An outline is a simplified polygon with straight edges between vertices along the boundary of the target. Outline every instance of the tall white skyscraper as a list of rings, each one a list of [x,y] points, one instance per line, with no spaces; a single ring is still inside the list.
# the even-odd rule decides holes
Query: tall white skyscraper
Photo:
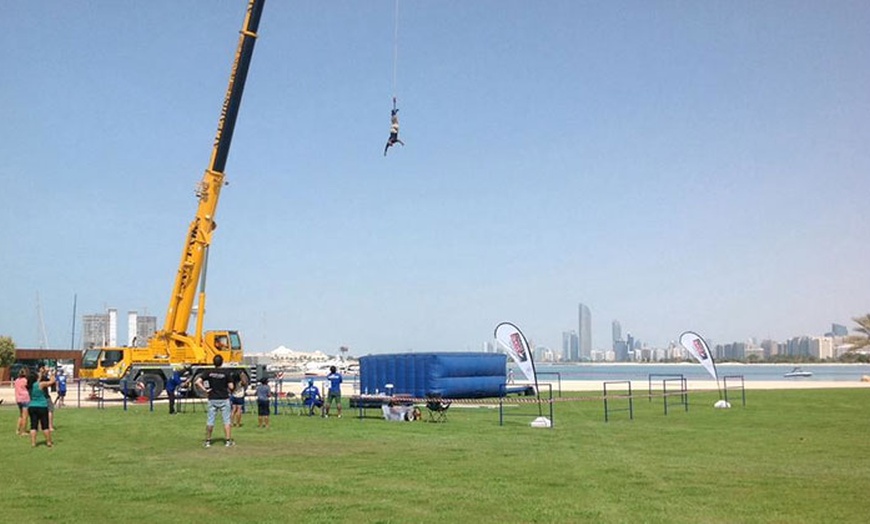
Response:
[[[113,308],[108,308],[109,337],[108,344],[112,347],[117,347],[117,309]]]
[[[136,345],[137,339],[137,331],[138,313],[135,311],[128,311],[128,336],[127,345],[132,347]]]
[[[579,327],[578,331],[580,360],[591,360],[592,348],[591,323],[591,313],[588,307],[581,303],[578,308],[579,309],[578,320]]]

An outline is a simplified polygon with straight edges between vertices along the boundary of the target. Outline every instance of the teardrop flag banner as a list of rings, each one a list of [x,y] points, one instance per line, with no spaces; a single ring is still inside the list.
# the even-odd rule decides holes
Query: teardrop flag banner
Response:
[[[527,379],[533,382],[539,411],[539,416],[533,424],[541,424],[533,427],[552,427],[552,422],[543,415],[543,409],[541,402],[540,390],[538,385],[532,352],[526,338],[517,326],[509,322],[502,322],[495,327],[494,336],[497,342],[516,363]]]
[[[517,326],[509,322],[502,322],[496,326],[494,333],[495,338],[498,343],[503,349],[516,363],[527,379],[535,383],[537,390],[537,383],[535,370],[532,355],[526,338],[522,333]]]
[[[718,383],[718,376],[712,354],[705,340],[698,333],[687,331],[680,335],[680,343],[683,348],[709,372]]]

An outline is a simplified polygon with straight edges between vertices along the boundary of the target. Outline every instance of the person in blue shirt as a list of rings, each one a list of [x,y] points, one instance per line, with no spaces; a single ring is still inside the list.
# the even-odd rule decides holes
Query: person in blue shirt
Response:
[[[65,398],[67,391],[67,378],[62,368],[59,368],[57,372],[56,379],[56,384],[58,395],[55,401],[55,407],[64,407],[65,403]]]
[[[175,402],[176,398],[176,390],[182,385],[182,378],[180,373],[178,370],[174,370],[167,381],[165,387],[169,401],[169,414],[172,415],[176,414]]]
[[[314,414],[315,409],[323,406],[323,401],[319,389],[314,384],[313,379],[308,379],[308,386],[302,390],[301,395],[302,400],[305,407],[308,408],[309,417]]]
[[[342,375],[337,370],[336,366],[330,366],[330,373],[326,377],[329,382],[329,389],[326,402],[324,408],[324,416],[328,418],[330,409],[334,400],[336,400],[338,416],[340,419],[342,415],[341,390],[341,386],[343,379]]]

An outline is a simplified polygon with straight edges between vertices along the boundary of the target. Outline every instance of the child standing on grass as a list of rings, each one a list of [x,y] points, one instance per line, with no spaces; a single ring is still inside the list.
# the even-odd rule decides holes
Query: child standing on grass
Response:
[[[30,395],[28,387],[28,371],[26,367],[20,369],[18,376],[14,382],[14,388],[16,400],[19,410],[19,417],[18,422],[17,435],[22,436],[27,435],[28,411],[30,400]]]
[[[269,428],[270,426],[270,419],[269,417],[270,405],[269,405],[271,393],[267,377],[262,377],[256,390],[258,411],[258,427]]]
[[[57,389],[58,395],[55,401],[55,406],[60,407],[64,407],[65,403],[65,398],[67,391],[67,379],[65,374],[62,368],[58,368],[56,376],[57,385]]]
[[[242,426],[243,411],[245,400],[245,393],[248,382],[246,373],[240,373],[237,377],[234,388],[230,394],[231,408],[232,409],[231,414],[232,425],[238,427]]]

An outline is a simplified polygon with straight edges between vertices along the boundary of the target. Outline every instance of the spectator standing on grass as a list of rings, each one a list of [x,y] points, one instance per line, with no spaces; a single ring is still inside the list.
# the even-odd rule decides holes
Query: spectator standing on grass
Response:
[[[32,373],[28,381],[29,386],[30,400],[28,411],[30,416],[30,429],[31,443],[32,447],[36,447],[36,439],[37,431],[41,428],[45,437],[46,447],[53,447],[52,436],[52,429],[49,418],[49,407],[51,403],[50,395],[48,391],[49,387],[55,384],[55,378],[45,368],[41,368],[37,373]]]
[[[207,394],[208,403],[205,448],[211,447],[211,440],[217,411],[221,412],[224,427],[225,441],[226,448],[236,445],[232,439],[230,417],[230,407],[229,394],[233,386],[228,371],[223,367],[223,359],[220,355],[216,355],[213,360],[214,368],[200,375],[195,382],[195,386],[201,391]]]
[[[267,377],[260,378],[260,383],[257,387],[256,391],[258,412],[258,427],[269,428],[270,426],[270,420],[269,416],[271,391],[269,386]]]
[[[169,402],[169,414],[172,415],[176,414],[175,404],[176,396],[176,390],[180,387],[182,380],[180,372],[176,369],[170,376],[166,383],[165,390],[166,388],[167,395]]]
[[[54,418],[54,403],[51,398],[50,391],[51,387],[56,385],[56,381],[49,387],[45,388],[44,392],[47,399],[48,417],[48,426],[51,432],[55,431]],[[39,369],[37,376],[42,377],[46,377],[50,376],[54,382],[55,377],[53,373],[50,373],[49,368],[43,364]],[[32,397],[32,391],[31,393],[31,399]]]
[[[65,398],[67,391],[67,378],[65,374],[62,369],[58,369],[56,377],[57,385],[57,391],[58,395],[55,401],[55,405],[58,407],[64,407],[65,403]]]
[[[247,384],[247,377],[245,373],[239,373],[235,378],[234,383],[234,387],[230,396],[231,406],[231,421],[233,426],[238,427],[242,427],[242,419],[245,400],[245,395]]]
[[[28,409],[30,401],[30,395],[28,387],[28,369],[25,367],[20,369],[18,376],[14,382],[15,399],[19,409],[19,416],[17,430],[16,434],[20,436],[28,435],[27,427],[29,414]]]
[[[330,366],[330,372],[326,377],[329,382],[329,389],[326,402],[324,408],[324,416],[328,418],[330,408],[334,400],[336,400],[338,416],[340,419],[342,415],[341,390],[341,386],[343,379],[342,375],[337,370],[336,366]]]

